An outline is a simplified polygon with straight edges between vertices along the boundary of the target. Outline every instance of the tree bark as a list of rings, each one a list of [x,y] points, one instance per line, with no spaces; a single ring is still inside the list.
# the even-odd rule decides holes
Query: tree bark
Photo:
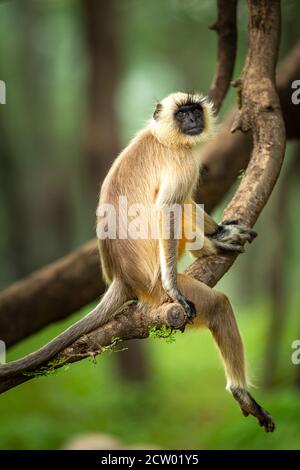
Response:
[[[202,176],[196,198],[198,203],[204,203],[207,211],[209,212],[215,208],[225,195],[237,179],[241,170],[247,167],[251,153],[252,145],[252,139],[251,134],[235,133],[230,133],[235,113],[235,109],[229,112],[229,113],[216,136],[213,140],[202,147],[200,151],[200,156],[203,163]],[[291,83],[300,77],[300,39],[295,45],[287,57],[280,65],[277,72],[277,87],[286,128],[286,134],[288,139],[300,139],[300,105],[293,104],[291,98]]]

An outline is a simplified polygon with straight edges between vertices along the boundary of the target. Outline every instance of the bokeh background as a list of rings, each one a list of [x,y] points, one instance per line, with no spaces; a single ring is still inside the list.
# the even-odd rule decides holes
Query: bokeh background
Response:
[[[154,101],[175,90],[207,92],[216,64],[216,36],[207,27],[215,21],[216,9],[214,0],[114,0],[12,0],[0,2],[0,80],[6,81],[7,103],[0,106],[0,284],[2,289],[36,269],[62,256],[94,236],[97,195],[100,183],[117,153],[152,114]],[[299,149],[295,143],[288,143],[286,160],[280,180],[257,226],[259,237],[218,285],[232,300],[245,343],[252,380],[257,387],[253,392],[276,418],[278,429],[273,435],[266,435],[251,418],[245,419],[225,388],[223,368],[209,333],[196,331],[176,335],[176,341],[170,344],[156,338],[129,344],[129,351],[102,355],[95,365],[85,360],[53,376],[36,379],[0,396],[0,449],[56,449],[66,447],[71,439],[92,434],[105,434],[121,441],[124,447],[187,449],[300,449],[300,367],[291,363],[292,341],[300,339],[299,242]],[[8,360],[24,355],[41,345],[89,310],[88,306],[65,321],[48,327],[9,350]],[[298,0],[287,0],[283,2],[283,27],[280,58],[285,56],[297,39],[299,31],[300,7]],[[239,11],[239,45],[235,77],[239,76],[247,45],[247,21],[246,4],[242,0]],[[230,90],[222,109],[220,120],[235,100],[234,90]],[[215,214],[218,219],[222,210],[220,206]]]

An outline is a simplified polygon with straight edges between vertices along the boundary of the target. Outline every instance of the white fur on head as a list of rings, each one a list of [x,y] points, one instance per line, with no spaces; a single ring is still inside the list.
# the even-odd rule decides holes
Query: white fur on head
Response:
[[[150,128],[154,136],[163,144],[170,147],[181,145],[190,146],[194,146],[207,140],[212,136],[214,129],[214,122],[213,105],[205,96],[198,94],[193,94],[180,92],[176,92],[169,95],[159,102],[160,105],[157,114],[156,118],[153,117],[150,122]],[[204,129],[199,135],[191,136],[182,133],[179,128],[178,124],[175,119],[175,114],[180,106],[192,103],[199,103],[203,107],[204,117]]]

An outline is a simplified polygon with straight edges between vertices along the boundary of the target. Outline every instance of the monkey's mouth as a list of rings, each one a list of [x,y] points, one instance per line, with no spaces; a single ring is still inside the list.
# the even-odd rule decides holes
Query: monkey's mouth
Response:
[[[192,136],[198,135],[203,132],[204,128],[204,125],[200,124],[202,125],[199,125],[185,129],[185,134]]]

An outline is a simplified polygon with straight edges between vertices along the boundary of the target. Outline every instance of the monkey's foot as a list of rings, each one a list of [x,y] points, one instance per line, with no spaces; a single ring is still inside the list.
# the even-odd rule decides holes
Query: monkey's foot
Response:
[[[243,225],[238,224],[238,221],[234,220],[225,220],[220,224],[217,232],[211,237],[217,247],[223,250],[239,252],[244,252],[243,245],[248,241],[250,244],[257,235],[257,234],[254,230],[247,227]]]
[[[238,220],[226,219],[219,224],[219,226],[228,228],[228,226],[234,226],[235,229],[240,232],[240,234],[245,236],[250,239],[249,240],[247,239],[250,243],[254,240],[253,239],[257,237],[257,232],[254,230],[242,224],[239,224]]]
[[[193,319],[194,319],[197,313],[196,310],[196,308],[193,302],[190,301],[183,296],[182,297],[179,302],[182,307],[183,307],[188,320],[191,323],[193,323]]]
[[[259,423],[264,429],[267,432],[273,432],[275,429],[275,422],[272,416],[263,408],[257,403],[248,391],[239,387],[231,387],[230,390],[234,398],[238,402],[244,416],[248,417],[247,416],[251,415],[257,418]]]
[[[189,322],[192,323],[194,318],[196,315],[196,308],[193,302],[189,301],[186,297],[181,294],[179,298],[177,300],[184,309],[186,315]]]

